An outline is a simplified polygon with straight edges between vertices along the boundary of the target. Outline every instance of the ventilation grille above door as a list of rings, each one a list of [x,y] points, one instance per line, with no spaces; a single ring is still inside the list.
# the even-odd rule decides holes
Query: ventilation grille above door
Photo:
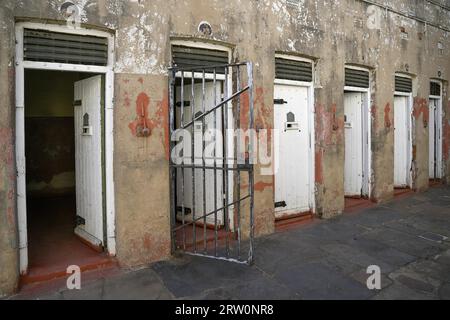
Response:
[[[224,51],[190,47],[175,45],[172,48],[172,60],[173,66],[180,68],[191,68],[200,67],[194,71],[202,72],[202,67],[210,66],[225,65],[229,64],[229,59],[228,52]],[[216,73],[220,74],[224,74],[224,68],[216,68]],[[213,72],[213,68],[209,69],[205,69],[206,72]]]
[[[441,94],[441,87],[439,83],[435,82],[430,82],[430,95],[435,96],[440,96]]]
[[[303,61],[289,60],[288,59],[276,58],[275,61],[275,75],[277,79],[290,80],[309,82],[313,81],[313,72],[312,63]]]
[[[365,88],[369,88],[369,71],[352,69],[350,68],[345,68],[345,86],[354,87]]]
[[[396,76],[395,79],[395,91],[399,92],[403,92],[408,93],[412,92],[412,80],[413,79],[404,77],[398,76]]]
[[[24,29],[24,60],[29,61],[36,61],[62,63],[91,65],[106,66],[108,61],[108,39],[104,38],[86,35],[79,35],[60,33],[41,30],[36,30]]]

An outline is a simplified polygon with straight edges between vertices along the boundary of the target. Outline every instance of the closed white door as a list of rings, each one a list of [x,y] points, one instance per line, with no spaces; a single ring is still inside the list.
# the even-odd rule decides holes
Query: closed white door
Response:
[[[344,94],[345,124],[345,169],[344,176],[345,196],[362,196],[363,178],[363,124],[362,120],[363,100],[362,93],[354,92],[349,92]]]
[[[433,179],[437,178],[437,171],[436,173],[437,165],[437,139],[436,132],[437,134],[436,117],[436,110],[437,112],[436,100],[430,98],[429,109],[429,178]]]
[[[203,169],[194,169],[194,181],[192,174],[193,170],[189,168],[184,169],[184,176],[181,168],[177,168],[177,219],[182,221],[182,208],[185,208],[185,221],[191,221],[202,217],[207,214],[224,207],[223,196],[224,184],[224,175],[223,170],[205,169],[205,180],[203,185]],[[195,142],[194,149],[194,164],[199,166],[203,165],[203,131],[205,131],[205,149],[207,153],[205,159],[205,166],[213,167],[215,163],[218,168],[222,168],[223,150],[222,116],[224,108],[220,108],[205,117],[205,130],[203,130],[203,123],[201,119],[195,122],[193,126],[189,126],[186,130]],[[194,115],[198,116],[202,114],[203,102],[205,111],[209,111],[216,105],[215,101],[221,101],[222,83],[217,81],[215,89],[213,82],[206,82],[205,87],[205,95],[203,100],[203,91],[201,82],[194,85],[194,99],[192,99],[192,85],[186,85],[183,92],[185,104],[183,111],[183,124],[185,125],[192,121],[192,106],[194,106]],[[190,139],[184,139],[183,151],[184,163],[188,165],[192,164],[192,145]],[[181,90],[178,86],[177,91],[176,128],[181,128],[182,117],[181,108]],[[222,226],[224,221],[223,212],[221,209],[217,214],[211,214],[206,217],[206,224],[214,225],[217,217],[217,224]],[[215,150],[215,160],[210,158],[214,153],[208,150]],[[191,201],[195,190],[195,202]],[[216,195],[214,195],[214,185],[216,185]],[[197,223],[202,224],[203,218]],[[216,206],[213,204],[216,197]]]
[[[96,246],[102,246],[103,242],[103,212],[102,189],[102,134],[101,125],[102,103],[102,85],[101,76],[95,76],[90,78],[76,82],[74,85],[74,101],[75,147],[76,191],[77,226],[74,233]]]
[[[438,179],[442,178],[442,112],[439,99],[430,99],[429,108],[429,177],[432,179]]]
[[[409,128],[409,119],[410,115],[408,105],[408,97],[400,96],[395,96],[394,101],[394,186],[403,188],[408,186],[408,178],[410,165],[408,153],[410,152],[409,143],[410,145]]]
[[[278,218],[284,216],[311,211],[310,198],[310,170],[312,170],[310,162],[310,154],[311,150],[310,141],[310,131],[308,117],[308,89],[304,87],[284,85],[275,85],[274,94],[275,101],[274,108],[274,127],[279,133],[279,141],[274,141],[279,144],[275,156],[275,161],[277,170],[275,174],[275,211]]]

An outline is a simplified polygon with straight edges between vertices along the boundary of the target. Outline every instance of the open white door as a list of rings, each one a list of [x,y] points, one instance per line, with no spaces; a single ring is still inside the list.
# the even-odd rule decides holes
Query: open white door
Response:
[[[406,96],[395,96],[394,101],[394,186],[398,188],[405,188],[409,186],[409,177],[410,169],[409,156],[410,148],[409,144],[411,143],[409,130],[410,126],[410,121],[409,117],[411,117],[409,110],[408,103],[409,98]]]
[[[102,131],[101,127],[102,101],[102,80],[101,76],[95,76],[75,83],[74,88],[75,148],[76,192],[77,227],[75,229],[76,234],[96,247],[101,247],[103,244],[103,213],[102,190]]]
[[[275,214],[277,218],[294,214],[307,212],[311,210],[310,203],[310,151],[311,153],[308,107],[308,88],[300,86],[282,85],[276,84],[274,90],[275,103],[274,108],[274,129],[279,131],[279,141],[274,141],[279,144],[278,151],[275,155],[276,168],[279,168],[275,174]]]
[[[214,138],[215,130],[222,133],[222,109],[218,109],[205,117],[205,150],[213,150],[215,142],[215,159],[205,158],[205,163],[209,168],[205,169],[205,180],[203,186],[203,169],[184,169],[184,176],[181,168],[177,168],[177,219],[182,222],[183,204],[184,204],[184,221],[190,221],[194,218],[193,211],[196,219],[224,207],[224,174],[222,169],[210,169],[216,161],[217,168],[221,168],[223,161],[218,159],[223,159],[223,133]],[[194,84],[194,101],[192,97],[192,85],[185,85],[183,92],[184,98],[183,111],[181,101],[181,87],[177,87],[176,128],[181,128],[182,118],[184,126],[192,121],[192,106],[195,116],[200,116],[204,107],[206,112],[212,109],[221,98],[222,90],[222,81],[217,81],[215,90],[213,81],[205,83],[204,103],[202,102],[203,94],[203,83]],[[194,164],[201,166],[203,153],[203,121],[199,120],[185,129],[195,141]],[[192,164],[191,139],[183,139],[183,155],[185,164]],[[206,217],[206,224],[214,226],[216,217],[218,226],[224,225],[224,211],[218,211],[217,215],[211,214]],[[216,207],[214,203],[214,185],[216,185]],[[193,202],[193,182],[195,187],[195,202]],[[181,130],[177,137],[183,137]],[[197,223],[202,224],[203,218]],[[192,170],[195,174],[193,180]],[[232,221],[232,215],[229,220]],[[205,187],[205,195],[203,190]]]
[[[345,172],[344,174],[345,196],[361,196],[363,187],[363,120],[362,122],[363,100],[362,93],[358,92],[346,92],[344,96],[345,98],[344,104],[345,114]]]

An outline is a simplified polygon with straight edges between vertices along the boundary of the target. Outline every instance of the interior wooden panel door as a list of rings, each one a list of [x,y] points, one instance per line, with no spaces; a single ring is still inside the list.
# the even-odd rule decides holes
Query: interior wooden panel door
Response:
[[[408,117],[410,116],[408,110],[408,97],[402,96],[396,96],[394,99],[394,186],[396,187],[403,188],[408,186],[408,173],[409,175],[408,154],[409,150],[408,145],[410,140],[409,137],[409,124]]]
[[[102,132],[101,128],[102,102],[102,78],[100,75],[79,81],[74,84],[75,153],[76,185],[76,201],[77,223],[75,230],[76,234],[93,245],[100,247],[103,243],[103,211],[102,188]]]
[[[307,87],[284,85],[275,85],[274,94],[275,99],[274,110],[274,127],[279,133],[279,141],[274,141],[280,145],[274,149],[279,151],[275,153],[275,167],[277,170],[275,173],[275,212],[277,218],[298,213],[307,212],[311,210],[310,201],[310,178],[309,171],[311,167],[310,162],[310,154],[311,150],[310,141],[310,132],[308,114],[308,91]]]
[[[363,178],[363,128],[362,115],[363,105],[362,94],[358,92],[349,92],[344,95],[345,99],[344,103],[345,115],[345,165],[344,176],[345,196],[362,196]]]
[[[192,201],[193,194],[192,179],[192,169],[184,169],[184,176],[181,169],[177,168],[177,219],[182,221],[182,205],[184,202],[185,216],[185,221],[192,221],[193,217],[194,203],[195,205],[195,220],[217,209],[224,207],[223,199],[224,189],[224,172],[220,169],[205,169],[205,198],[203,192],[203,169],[194,169],[195,179],[195,202]],[[210,141],[205,141],[205,149],[213,148],[212,143],[215,143],[216,159],[205,158],[206,166],[213,167],[215,160],[217,168],[223,168],[222,161],[218,159],[223,159],[222,107],[205,116],[205,136]],[[194,101],[192,98],[192,89],[191,85],[185,85],[183,94],[185,103],[183,113],[183,124],[185,125],[192,121],[192,104],[194,107],[194,115],[201,115],[203,107],[202,102],[203,92],[202,83],[194,84]],[[203,121],[200,119],[186,129],[195,141],[194,155],[198,165],[202,165],[203,145],[202,132],[203,134]],[[215,100],[220,102],[222,91],[222,84],[219,80],[214,91],[214,82],[205,82],[205,92],[204,105],[205,111],[209,111],[216,105]],[[183,139],[183,156],[186,164],[192,164],[191,151],[192,147],[190,139]],[[181,90],[178,86],[177,91],[176,128],[181,128]],[[219,211],[216,216],[213,214],[206,216],[206,224],[214,225],[215,219],[217,218],[217,225],[224,225],[223,211]],[[216,208],[214,205],[214,195],[213,191],[216,183]],[[214,138],[214,131],[221,132]],[[202,224],[203,218],[197,223]],[[178,134],[179,138],[183,134],[179,132]]]

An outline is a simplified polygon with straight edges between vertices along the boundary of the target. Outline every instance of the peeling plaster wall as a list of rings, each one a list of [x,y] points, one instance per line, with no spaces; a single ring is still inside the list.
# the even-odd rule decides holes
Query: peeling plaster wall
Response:
[[[274,55],[276,51],[297,53],[316,59],[317,66],[315,90],[316,160],[316,197],[317,213],[325,219],[343,212],[344,154],[343,103],[344,63],[351,63],[372,68],[373,82],[371,97],[372,127],[372,197],[374,201],[384,201],[393,197],[393,118],[394,72],[410,72],[415,78],[414,147],[414,189],[423,190],[428,187],[428,132],[423,125],[428,113],[422,109],[428,95],[428,81],[440,72],[442,79],[450,80],[450,42],[448,33],[381,9],[380,28],[368,29],[368,5],[359,0],[300,0],[299,8],[287,7],[285,0],[177,0],[101,0],[95,1],[73,0],[84,7],[80,15],[84,25],[114,30],[116,37],[114,137],[115,165],[117,257],[122,264],[129,266],[142,264],[168,257],[170,253],[167,108],[167,70],[170,58],[170,37],[204,37],[197,32],[198,23],[205,20],[212,25],[213,34],[204,41],[221,41],[232,47],[234,60],[252,60],[255,65],[255,118],[257,128],[273,128],[273,101]],[[11,292],[17,283],[17,256],[15,215],[14,146],[14,74],[13,70],[14,17],[56,20],[64,20],[57,8],[65,1],[4,0],[0,6],[0,77],[1,98],[0,113],[0,135],[2,151],[0,161],[0,293]],[[273,176],[255,176],[255,211],[257,235],[272,233],[274,229]],[[450,28],[450,13],[425,1],[388,1],[392,8],[415,15]],[[446,172],[450,172],[450,103],[446,92],[444,99],[446,118],[444,123]],[[152,130],[150,136],[144,137],[140,129],[144,124]],[[441,53],[436,47],[439,41],[445,46]],[[402,40],[402,30],[408,34],[408,40]],[[383,5],[387,1],[375,0]]]

